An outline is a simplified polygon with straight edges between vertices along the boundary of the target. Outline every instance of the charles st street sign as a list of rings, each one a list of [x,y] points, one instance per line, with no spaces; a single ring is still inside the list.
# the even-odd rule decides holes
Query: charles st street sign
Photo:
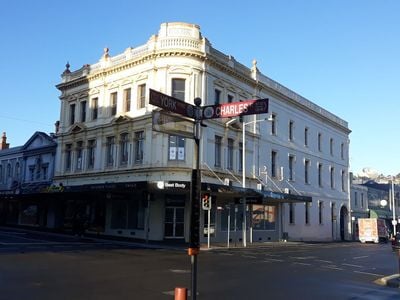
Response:
[[[231,117],[256,114],[268,113],[268,99],[250,100],[245,100],[238,102],[227,103],[216,105],[207,106],[203,107],[203,115],[202,119],[224,118]]]

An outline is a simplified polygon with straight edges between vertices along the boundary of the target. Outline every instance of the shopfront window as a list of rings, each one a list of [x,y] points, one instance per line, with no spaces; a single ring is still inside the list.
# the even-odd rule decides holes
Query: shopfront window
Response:
[[[111,222],[111,229],[144,229],[145,209],[143,203],[143,199],[136,197],[131,199],[116,199],[112,201]]]
[[[253,205],[253,210],[252,212],[253,216],[252,220],[253,224],[253,229],[256,230],[275,230],[276,228],[276,208],[275,206],[263,205]]]

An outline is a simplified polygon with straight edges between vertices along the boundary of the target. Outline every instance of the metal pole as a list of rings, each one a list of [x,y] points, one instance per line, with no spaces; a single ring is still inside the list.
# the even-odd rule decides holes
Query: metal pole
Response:
[[[393,234],[395,237],[397,233],[396,228],[396,224],[397,222],[395,214],[395,201],[394,184],[394,178],[392,178],[392,194],[391,192],[392,198],[392,206],[393,222],[392,220],[393,228]]]
[[[146,221],[146,243],[150,242],[149,241],[149,235],[150,227],[149,229],[150,223],[150,200],[151,196],[150,193],[147,193],[147,204]]]
[[[208,217],[208,222],[207,237],[207,246],[209,250],[210,247],[210,221],[211,213],[211,209],[208,209],[207,213]]]
[[[227,248],[231,247],[230,246],[230,213],[231,211],[230,206],[229,204],[228,213],[228,224],[227,228],[228,226],[227,239]]]
[[[197,300],[197,258],[200,248],[200,204],[201,182],[200,157],[200,152],[201,122],[200,118],[201,110],[200,112],[201,98],[194,98],[194,104],[196,105],[194,135],[194,155],[196,166],[192,173],[191,199],[190,208],[191,206],[190,219],[190,231],[188,255],[191,257],[191,299]]]
[[[245,152],[246,152],[245,141],[245,128],[247,124],[247,123],[243,122],[242,133],[242,187],[245,188],[246,186],[246,180],[245,175],[246,177],[246,170],[245,172],[246,167],[246,163],[245,161],[246,157]],[[243,237],[242,235],[243,242],[243,246],[246,247],[246,201],[246,197],[243,197],[243,216],[242,227]]]

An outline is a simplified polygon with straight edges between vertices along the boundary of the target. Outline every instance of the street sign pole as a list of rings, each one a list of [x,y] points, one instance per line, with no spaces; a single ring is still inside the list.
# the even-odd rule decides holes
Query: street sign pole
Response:
[[[194,137],[195,144],[194,147],[194,155],[196,162],[196,168],[192,172],[191,199],[190,229],[189,246],[188,253],[191,258],[191,299],[197,300],[197,256],[199,252],[200,246],[200,204],[201,182],[200,159],[200,149],[201,127],[200,113],[195,113],[196,119],[195,118]],[[195,98],[194,102],[198,111],[201,103],[201,98]]]

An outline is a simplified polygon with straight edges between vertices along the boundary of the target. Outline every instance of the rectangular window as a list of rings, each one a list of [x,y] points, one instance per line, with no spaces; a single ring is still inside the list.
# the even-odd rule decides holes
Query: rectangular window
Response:
[[[335,186],[334,179],[334,167],[331,167],[330,170],[330,185],[333,190]]]
[[[93,98],[92,101],[92,120],[96,120],[98,117],[98,98]]]
[[[345,178],[345,172],[343,169],[341,172],[341,179],[342,191],[346,191]]]
[[[144,153],[144,131],[140,131],[135,133],[135,162],[136,164],[140,164],[143,163]]]
[[[185,138],[180,136],[175,136],[171,135],[170,137],[169,135],[169,160],[175,160],[184,161],[185,159]]]
[[[110,104],[111,112],[111,116],[115,116],[117,112],[117,92],[114,92],[110,94]]]
[[[221,163],[222,141],[222,137],[218,136],[215,136],[215,167],[221,167]]]
[[[215,105],[219,105],[220,104],[221,92],[220,90],[216,89],[214,91],[214,103]]]
[[[271,135],[275,135],[277,134],[276,127],[276,114],[271,114]]]
[[[228,95],[227,100],[228,103],[232,103],[234,98],[234,96],[230,95]]]
[[[111,212],[111,229],[144,229],[144,224],[145,208],[143,199],[137,196],[130,199],[116,199],[112,201]]]
[[[95,140],[88,140],[87,159],[87,163],[88,169],[92,169],[94,167],[95,159],[95,147],[96,145]]]
[[[271,151],[271,177],[277,177],[277,164],[276,166],[277,160],[276,162],[277,158],[277,152],[275,151]]]
[[[361,195],[361,208],[364,208],[364,193],[361,193],[360,197]]]
[[[29,169],[29,171],[30,181],[34,181],[35,168],[34,166],[30,166]]]
[[[172,97],[173,97],[180,100],[185,101],[185,79],[174,78],[173,80],[172,78]]]
[[[128,88],[124,90],[124,112],[129,112],[131,108],[131,88]]]
[[[295,122],[291,121],[289,123],[289,140],[292,141],[293,141],[293,137],[294,123]]]
[[[252,219],[253,229],[256,230],[275,230],[276,228],[277,211],[275,206],[263,205],[255,205],[254,203],[252,211]]]
[[[240,142],[239,145],[239,161],[238,170],[241,171],[243,170],[243,143]]]
[[[86,106],[87,102],[85,101],[81,101],[80,104],[80,108],[81,120],[80,120],[82,123],[86,121]]]
[[[319,163],[318,166],[318,183],[319,187],[322,187],[322,164]]]
[[[319,223],[320,225],[323,224],[323,203],[324,202],[320,201],[318,203],[318,213]]]
[[[294,167],[295,157],[291,155],[289,155],[289,179],[290,181],[294,181]]]
[[[232,170],[233,170],[233,156],[234,144],[234,140],[229,138],[228,139],[228,145],[227,162],[227,169]]]
[[[48,164],[44,164],[46,165],[42,165],[42,170],[43,178],[41,179],[46,180],[47,180],[48,176]]]
[[[306,127],[304,130],[304,144],[307,148],[308,146],[308,139],[309,129]]]
[[[124,133],[120,135],[120,165],[127,165],[128,161],[128,134],[126,133]]]
[[[333,151],[334,143],[333,138],[330,138],[330,155],[333,156]]]
[[[77,105],[73,104],[70,104],[69,117],[70,117],[69,120],[70,121],[69,124],[72,125],[75,123],[75,106]]]
[[[358,193],[356,190],[354,193],[354,204],[356,208],[358,205]]]
[[[309,215],[310,205],[307,201],[305,204],[305,224],[308,225],[310,224]]]
[[[146,84],[142,84],[138,86],[137,93],[137,108],[140,109],[144,108],[145,106],[146,88]]]
[[[82,170],[83,151],[83,143],[82,141],[78,141],[76,144],[76,164],[75,169],[79,171],[80,170]]]
[[[305,160],[304,169],[304,176],[305,184],[309,184],[310,183],[309,180],[309,174],[310,164],[310,160]]]
[[[112,137],[107,137],[106,142],[106,166],[113,166],[114,162],[114,155],[115,141],[115,137],[111,136]]]
[[[341,155],[341,159],[344,159],[344,145],[345,144],[341,143],[341,148],[340,149]]]
[[[290,224],[294,224],[295,222],[295,204],[293,203],[289,203],[289,222]]]
[[[72,144],[66,144],[65,155],[65,169],[66,171],[70,171],[71,170],[72,156]]]
[[[320,133],[318,133],[318,151],[322,151],[322,134]]]

